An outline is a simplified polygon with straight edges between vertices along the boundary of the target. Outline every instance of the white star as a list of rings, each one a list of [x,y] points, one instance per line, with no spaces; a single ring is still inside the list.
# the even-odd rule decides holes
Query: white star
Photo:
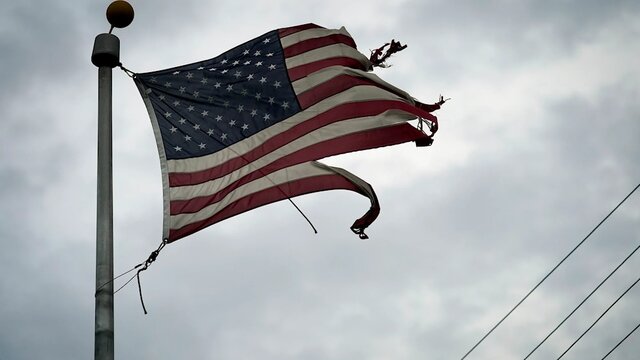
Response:
[[[225,134],[224,132],[221,136],[221,140],[226,140],[227,136],[226,132]]]
[[[207,134],[210,136],[212,136],[214,132],[214,131],[215,130],[211,129],[207,131]]]
[[[213,103],[214,99],[213,97],[209,96],[208,98],[208,102],[211,103]]]
[[[249,81],[254,79],[254,74],[250,74],[247,76],[247,80],[249,80]]]
[[[171,87],[171,82],[167,82],[163,85],[168,88]]]
[[[174,148],[176,152],[179,152],[183,149],[179,146],[175,146]]]
[[[221,64],[225,64],[229,61],[227,59],[223,59],[221,62]]]
[[[170,118],[172,115],[173,114],[169,112],[165,112],[164,114],[165,118]]]
[[[163,101],[167,98],[163,95],[160,95],[159,98],[159,99]]]
[[[193,94],[193,95],[196,99],[199,95],[199,92],[197,91],[196,90]]]
[[[260,100],[260,99],[262,95],[261,93],[257,93],[255,96],[256,100]]]
[[[193,126],[194,130],[199,130],[200,129],[200,125],[198,124],[196,124]]]
[[[228,92],[232,91],[233,87],[232,85],[228,85],[226,89]]]
[[[173,126],[170,128],[170,132],[173,133],[175,133],[177,130],[177,128]]]
[[[184,87],[180,87],[179,90],[179,92],[183,94],[184,92],[185,94],[186,88]]]
[[[244,130],[248,130],[249,126],[245,123],[244,125],[243,123],[242,129]]]
[[[273,56],[273,53],[270,53],[266,54],[267,57],[269,57]]]
[[[286,102],[283,102],[281,106],[284,108],[282,109],[288,109],[289,107],[289,106],[288,102],[284,101]]]
[[[207,78],[203,78],[200,82],[204,85],[208,83],[208,79]]]
[[[202,67],[198,67],[197,70],[202,70],[205,68],[201,66]]]
[[[221,87],[221,83],[220,82],[216,82],[214,86],[216,88],[220,88]]]
[[[151,77],[151,80],[150,81],[154,83],[157,83],[157,78],[155,77]]]
[[[173,72],[173,75],[176,75],[180,74],[180,71],[177,71]]]
[[[229,123],[230,126],[234,126],[236,123],[236,121],[235,120],[231,120]]]
[[[192,138],[188,135],[186,135],[184,136],[185,140],[186,141],[190,141],[191,139]]]
[[[203,117],[208,115],[209,112],[205,110],[200,114],[203,116]]]
[[[230,102],[228,101],[224,101],[223,104],[224,107],[228,107],[230,106]]]
[[[270,118],[270,114],[265,114],[263,118],[265,121],[269,120]]]
[[[188,108],[188,112],[189,110],[190,112],[195,110],[195,107],[193,106],[189,106]]]
[[[244,111],[244,105],[240,105],[237,110],[239,111],[237,112],[241,112]]]
[[[258,112],[256,111],[258,110],[253,109],[255,110],[252,110],[250,114],[251,114],[252,117],[256,116]]]
[[[244,55],[248,55],[250,52],[248,49],[244,51],[243,54]]]
[[[240,78],[242,74],[242,72],[240,71],[236,71],[234,74],[234,75],[236,78]]]
[[[220,72],[223,74],[224,74],[228,72],[228,69],[225,69]]]
[[[260,77],[262,78],[258,81],[263,84],[267,82],[267,78],[265,77]]]
[[[193,78],[193,74],[190,72],[188,72],[186,76],[189,80],[190,79]]]
[[[233,66],[237,66],[239,63],[238,59],[237,61],[236,59],[232,64]]]
[[[181,124],[185,124],[186,123],[186,119],[182,118],[179,120],[180,125]]]
[[[224,118],[220,115],[219,115],[217,116],[216,116],[215,120],[218,122],[222,120]]]
[[[273,64],[269,66],[269,70],[275,70],[276,69],[276,65],[274,64]]]
[[[241,92],[241,94],[246,96],[247,94],[248,96],[248,91],[247,89],[243,89]]]
[[[275,99],[274,97],[270,97],[268,101],[269,103],[269,104],[273,105],[275,103]]]
[[[258,62],[254,65],[258,67],[263,65],[263,62],[261,61]]]
[[[243,64],[243,65],[247,65],[251,64],[251,62],[249,59],[247,62],[246,60]]]
[[[179,106],[180,105],[180,101],[177,100],[173,102],[174,107],[175,106]]]
[[[215,71],[218,69],[216,68],[210,68],[209,71]]]
[[[205,149],[206,145],[207,144],[201,143],[199,145],[200,149]]]
[[[281,83],[279,81],[275,81],[273,85],[273,86],[277,88],[281,87]]]
[[[271,41],[269,40],[271,39],[267,38],[262,42],[265,44],[269,43]]]
[[[254,56],[258,56],[261,55],[261,50],[260,52],[259,50],[255,52],[254,55]]]

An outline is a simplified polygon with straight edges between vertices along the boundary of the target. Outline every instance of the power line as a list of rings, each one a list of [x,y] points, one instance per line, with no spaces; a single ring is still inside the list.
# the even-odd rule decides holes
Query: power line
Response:
[[[539,343],[535,347],[523,360],[526,360],[552,335],[583,305],[608,279],[640,248],[639,244],[615,269],[608,274],[609,275],[597,285],[595,289],[588,294],[568,315]]]
[[[623,297],[639,282],[640,282],[640,277],[630,286],[602,313],[584,332],[556,359],[558,360],[562,358],[584,335],[593,328],[598,321],[621,299]]]
[[[640,327],[640,323],[633,329],[608,352],[601,360],[603,360],[609,356],[613,351],[617,349],[617,347],[623,343],[628,337]]]
[[[463,360],[473,351],[517,308],[551,275],[558,267],[582,245],[616,210],[640,187],[640,183],[605,217],[603,218],[598,225],[593,228],[585,238],[581,241],[540,281],[496,324],[459,360]]]

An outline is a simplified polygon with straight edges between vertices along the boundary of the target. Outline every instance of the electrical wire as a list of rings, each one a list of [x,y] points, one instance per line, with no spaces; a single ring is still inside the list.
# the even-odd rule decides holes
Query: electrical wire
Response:
[[[557,359],[558,360],[562,358],[584,335],[589,332],[606,313],[623,297],[640,281],[640,277],[631,285],[612,303],[594,322],[575,340]]]
[[[603,360],[605,359],[614,351],[631,335],[640,327],[640,323],[633,329],[608,352],[601,360]]]
[[[552,335],[583,305],[613,274],[640,248],[639,244],[615,269],[608,274],[609,275],[597,285],[595,289],[588,294],[568,315],[539,343],[534,347],[531,351],[523,360],[526,360]]]
[[[640,182],[607,216],[602,219],[598,225],[593,228],[589,234],[582,239],[551,271],[545,275],[543,279],[538,282],[513,308],[480,339],[460,360],[464,360],[472,352],[508,317],[547,279],[550,275],[586,241],[620,206],[640,187]]]

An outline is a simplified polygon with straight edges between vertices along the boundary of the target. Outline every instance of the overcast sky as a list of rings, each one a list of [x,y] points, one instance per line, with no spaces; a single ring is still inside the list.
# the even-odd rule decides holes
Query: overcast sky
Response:
[[[305,1],[153,1],[133,1],[137,17],[128,28],[114,31],[121,40],[121,62],[135,72],[153,71],[209,58],[272,29],[311,22],[330,28],[346,26],[364,54],[395,37],[410,46],[390,60],[394,67],[374,72],[424,102],[434,102],[441,93],[453,99],[437,112],[441,125],[432,148],[420,148],[407,144],[334,157],[322,162],[348,169],[373,185],[381,202],[382,214],[367,232],[372,239],[362,242],[347,228],[369,207],[367,199],[346,191],[323,192],[294,199],[320,231],[316,236],[291,205],[282,201],[230,219],[167,246],[142,280],[148,315],[142,313],[135,282],[115,296],[117,359],[205,359],[404,360],[460,358],[640,181],[640,41],[639,1],[437,1],[433,0]],[[109,1],[25,1],[4,3],[0,18],[0,147],[0,360],[92,358],[94,334],[97,72],[89,60],[95,35],[109,30],[104,14]],[[521,359],[640,242],[640,193],[635,194],[467,359]],[[114,72],[114,142],[115,272],[124,272],[145,259],[161,240],[162,194],[158,154],[146,110],[132,80],[117,68]],[[557,358],[640,274],[640,253],[635,255],[531,359]],[[631,290],[564,358],[599,359],[640,322],[640,286]],[[640,333],[635,333],[609,358],[636,359],[640,350]]]

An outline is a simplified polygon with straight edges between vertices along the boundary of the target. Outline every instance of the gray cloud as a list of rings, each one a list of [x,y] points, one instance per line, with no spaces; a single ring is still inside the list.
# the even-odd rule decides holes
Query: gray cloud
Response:
[[[374,184],[382,203],[382,214],[369,232],[373,239],[362,243],[347,228],[368,207],[366,199],[339,190],[295,199],[321,232],[314,236],[302,218],[286,203],[273,204],[234,218],[166,247],[158,261],[142,277],[148,316],[143,316],[134,284],[116,295],[116,349],[118,358],[404,359],[460,357],[638,182],[638,73],[634,64],[637,53],[636,3],[442,2],[352,3],[353,11],[336,12],[339,2],[256,4],[261,15],[236,16],[246,5],[159,1],[135,4],[137,13],[132,27],[116,31],[123,41],[123,62],[134,70],[147,71],[217,55],[233,45],[274,27],[310,21],[329,26],[346,25],[364,51],[394,36],[411,46],[391,60],[395,66],[378,74],[420,98],[435,97],[440,90],[455,98],[438,114],[443,126],[432,149],[416,149],[410,144],[329,159],[325,162],[345,167]],[[95,166],[95,68],[88,62],[94,34],[107,30],[103,2],[63,4],[11,3],[1,17],[2,75],[0,112],[6,128],[2,133],[0,231],[5,250],[0,253],[0,359],[90,358],[93,338]],[[469,359],[521,358],[638,243],[638,196],[633,197]],[[114,73],[114,140],[116,271],[124,271],[144,259],[157,244],[161,223],[161,194],[157,154],[145,111],[133,84],[118,71]],[[640,260],[634,259],[535,355],[537,360],[557,356],[637,276]],[[634,290],[566,357],[574,359],[602,356],[640,320],[634,316],[640,295]],[[618,359],[633,359],[639,348],[636,335],[615,352]]]

